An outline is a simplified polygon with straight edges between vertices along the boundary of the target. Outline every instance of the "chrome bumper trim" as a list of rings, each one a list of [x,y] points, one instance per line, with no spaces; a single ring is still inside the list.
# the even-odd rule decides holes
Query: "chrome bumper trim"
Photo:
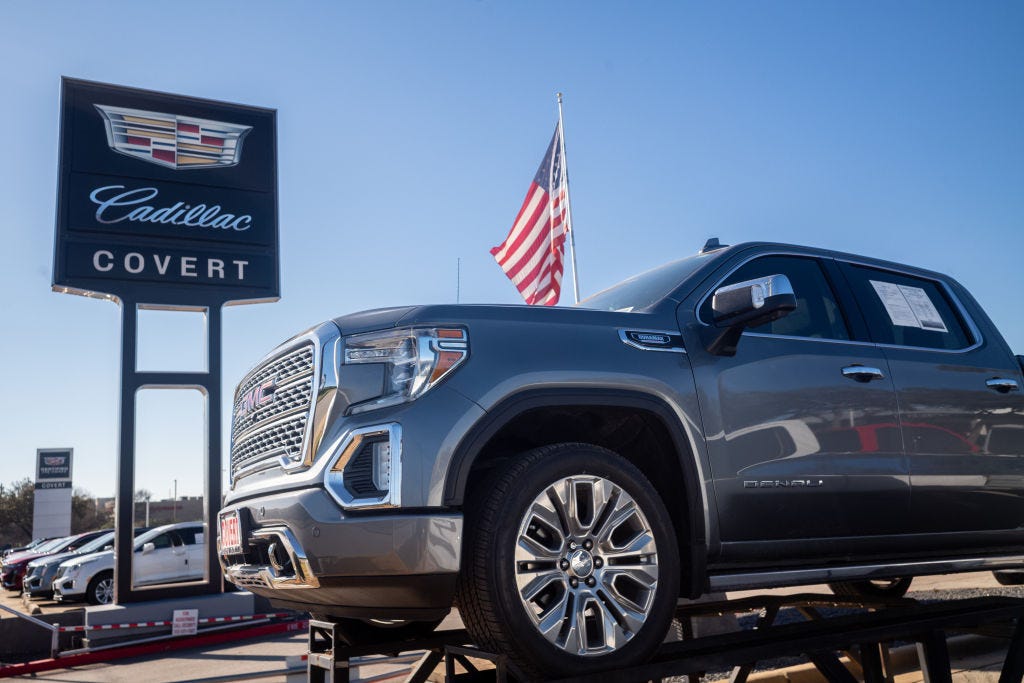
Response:
[[[265,565],[240,564],[223,567],[224,576],[230,582],[241,587],[263,587],[275,589],[319,588],[319,581],[313,573],[304,550],[290,530],[284,527],[269,527],[252,532],[255,539],[265,539],[273,543],[280,543],[290,559],[290,568],[276,567],[271,564]]]

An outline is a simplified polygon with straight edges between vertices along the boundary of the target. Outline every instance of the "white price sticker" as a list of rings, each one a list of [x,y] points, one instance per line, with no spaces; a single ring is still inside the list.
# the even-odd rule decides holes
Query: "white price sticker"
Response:
[[[926,292],[921,288],[871,280],[869,281],[877,293],[894,325],[943,332],[949,332],[936,308]]]

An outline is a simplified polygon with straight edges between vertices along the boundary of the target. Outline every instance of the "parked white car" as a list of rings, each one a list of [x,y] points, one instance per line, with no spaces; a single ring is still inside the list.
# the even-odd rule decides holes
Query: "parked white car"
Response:
[[[198,522],[187,522],[160,526],[135,538],[133,562],[133,586],[200,580],[205,577],[206,542],[203,523]],[[107,604],[113,601],[114,585],[113,579],[114,551],[107,550],[73,558],[61,564],[53,581],[54,598],[59,602],[84,599],[93,604]]]

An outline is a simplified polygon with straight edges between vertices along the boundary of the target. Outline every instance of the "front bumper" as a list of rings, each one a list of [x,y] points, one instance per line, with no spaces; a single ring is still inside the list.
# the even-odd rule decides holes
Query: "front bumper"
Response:
[[[22,580],[24,576],[24,568],[10,568],[0,573],[0,584],[2,584],[3,588],[12,591],[22,591]]]
[[[23,581],[23,591],[31,597],[49,597],[53,594],[52,584],[56,569],[37,568],[33,568],[25,577]]]
[[[459,562],[463,522],[461,514],[436,511],[411,514],[399,511],[354,514],[343,511],[322,488],[311,488],[251,499],[225,507],[222,513],[239,511],[243,552],[239,554],[218,553],[225,577],[234,584],[270,599],[276,605],[341,616],[386,619],[418,618],[427,619],[444,614],[452,605]]]
[[[60,574],[54,578],[51,586],[54,600],[58,602],[79,600],[83,598],[86,590],[87,578],[80,574],[72,575]]]

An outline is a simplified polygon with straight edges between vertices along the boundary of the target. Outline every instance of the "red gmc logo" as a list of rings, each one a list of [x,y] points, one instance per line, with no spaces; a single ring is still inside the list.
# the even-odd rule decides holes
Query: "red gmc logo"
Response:
[[[273,401],[277,386],[277,377],[267,380],[245,392],[239,399],[236,405],[234,413],[236,419],[241,419],[254,412],[263,406]]]

